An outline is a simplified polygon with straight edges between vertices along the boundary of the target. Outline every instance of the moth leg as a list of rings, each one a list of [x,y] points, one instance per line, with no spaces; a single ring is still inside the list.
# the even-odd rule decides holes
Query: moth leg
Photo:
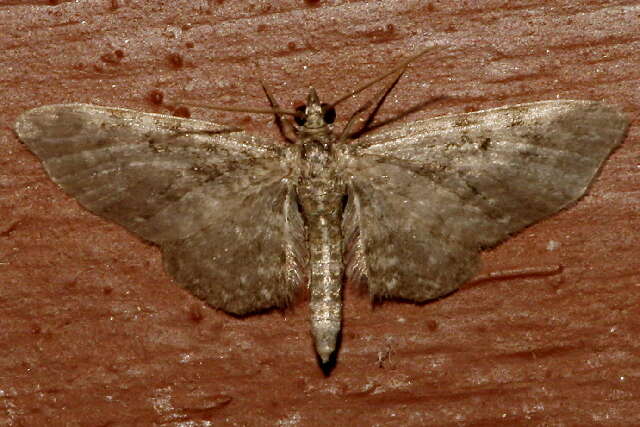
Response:
[[[363,126],[357,131],[352,134],[348,135],[348,139],[354,139],[365,133],[369,130],[372,123],[379,110],[385,101],[388,95],[395,87],[400,79],[403,75],[406,70],[406,67],[399,72],[391,83],[378,94],[379,98],[374,108],[373,108],[364,122]]]
[[[349,133],[355,121],[356,117],[361,113],[367,110],[372,104],[371,100],[366,102],[353,113],[338,139],[338,143],[343,143],[348,139],[352,139],[357,138],[360,134],[365,133],[368,129],[375,116],[386,99],[391,90],[393,89],[406,70],[406,67],[401,70],[390,84],[377,94],[374,98],[379,98],[375,106],[365,121],[361,129],[353,133]]]
[[[290,135],[293,131],[292,126],[290,121],[284,120],[282,115],[274,111],[274,116],[276,125],[280,133],[286,142],[291,143],[295,143],[295,139],[287,135],[287,129]],[[271,107],[275,109],[279,109],[279,105],[263,81],[260,81],[261,86],[270,103]]]
[[[336,142],[339,144],[344,142],[352,136],[349,132],[355,121],[358,115],[363,112],[367,109],[372,105],[372,101],[368,101],[360,107],[352,114],[347,123]]]

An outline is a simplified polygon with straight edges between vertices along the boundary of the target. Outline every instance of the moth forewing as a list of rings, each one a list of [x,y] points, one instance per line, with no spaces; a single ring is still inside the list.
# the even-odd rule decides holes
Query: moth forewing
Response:
[[[282,149],[243,132],[217,132],[226,128],[212,123],[169,116],[81,104],[45,106],[28,111],[17,120],[16,131],[25,144],[40,157],[50,177],[89,210],[117,222],[132,232],[162,247],[167,268],[180,284],[215,307],[234,313],[243,314],[282,305],[293,298],[297,286],[286,278],[304,274],[298,271],[306,262],[303,251],[289,252],[305,244],[300,211],[285,208],[290,185],[287,179],[290,172],[282,160]]]
[[[354,244],[355,252],[348,256],[347,277],[366,271],[371,295],[378,297],[395,297],[416,301],[424,301],[449,293],[476,273],[480,249],[496,245],[510,235],[535,222],[556,212],[583,195],[605,158],[623,139],[628,122],[622,114],[600,102],[560,100],[517,105],[459,115],[439,117],[384,130],[361,138],[343,151],[345,171],[350,190],[349,199],[358,200],[357,219],[345,218],[345,235],[353,235],[356,222],[362,248]]]

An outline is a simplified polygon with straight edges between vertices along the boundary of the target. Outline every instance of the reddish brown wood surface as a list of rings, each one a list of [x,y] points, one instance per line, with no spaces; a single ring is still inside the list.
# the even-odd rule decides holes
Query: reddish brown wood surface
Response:
[[[477,2],[433,1],[143,1],[129,0],[41,1],[13,0],[0,2],[0,404],[0,425],[202,425],[216,424],[355,425],[629,425],[640,423],[640,180],[637,120],[640,101],[640,1]],[[439,97],[399,122],[516,103],[561,98],[604,100],[625,110],[633,120],[626,143],[610,157],[588,195],[573,207],[524,231],[484,256],[486,272],[529,268],[551,271],[547,275],[524,274],[472,283],[449,297],[423,306],[389,301],[372,308],[366,296],[352,287],[346,289],[342,346],[335,369],[325,377],[316,363],[308,329],[306,303],[300,300],[292,308],[239,319],[209,308],[173,283],[163,270],[159,251],[119,227],[85,211],[47,178],[38,160],[17,140],[11,126],[22,111],[42,104],[82,102],[169,113],[172,99],[198,99],[220,104],[258,107],[267,105],[258,83],[261,76],[286,106],[303,99],[311,83],[325,99],[333,99],[432,42],[440,46],[411,67],[381,113],[383,120]],[[240,125],[259,134],[278,137],[269,117],[192,110],[192,116]],[[339,127],[358,104],[341,106]]]

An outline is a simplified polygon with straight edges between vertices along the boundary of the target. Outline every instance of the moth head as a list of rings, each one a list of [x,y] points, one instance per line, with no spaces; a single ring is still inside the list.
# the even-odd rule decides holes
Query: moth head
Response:
[[[318,129],[334,123],[336,115],[335,109],[332,105],[325,103],[321,103],[315,89],[311,86],[307,99],[306,104],[296,107],[296,114],[294,118],[297,125],[309,129]]]

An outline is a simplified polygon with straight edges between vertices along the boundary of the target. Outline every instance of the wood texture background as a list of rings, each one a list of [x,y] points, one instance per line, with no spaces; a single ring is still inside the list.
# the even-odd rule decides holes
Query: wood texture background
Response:
[[[638,127],[640,96],[640,1],[301,1],[153,1],[127,0],[39,1],[3,0],[0,11],[0,425],[272,425],[640,425],[640,193]],[[530,228],[484,255],[485,273],[516,271],[513,277],[476,281],[450,296],[424,306],[391,301],[372,307],[365,294],[352,286],[346,288],[342,345],[336,366],[327,377],[317,366],[308,329],[308,309],[304,300],[287,309],[238,319],[210,308],[174,284],[162,268],[160,252],[119,227],[85,211],[46,177],[40,163],[17,139],[11,127],[19,113],[41,104],[83,102],[171,114],[171,99],[189,98],[220,104],[258,107],[267,105],[258,83],[261,75],[286,107],[303,100],[310,84],[329,101],[430,43],[440,46],[411,67],[379,116],[384,120],[431,100],[398,122],[517,103],[560,98],[603,100],[624,109],[633,120],[625,144],[610,157],[588,195],[574,206]],[[247,130],[278,138],[270,117],[193,110],[191,116],[244,126]],[[352,101],[339,108],[339,128],[358,104]]]

